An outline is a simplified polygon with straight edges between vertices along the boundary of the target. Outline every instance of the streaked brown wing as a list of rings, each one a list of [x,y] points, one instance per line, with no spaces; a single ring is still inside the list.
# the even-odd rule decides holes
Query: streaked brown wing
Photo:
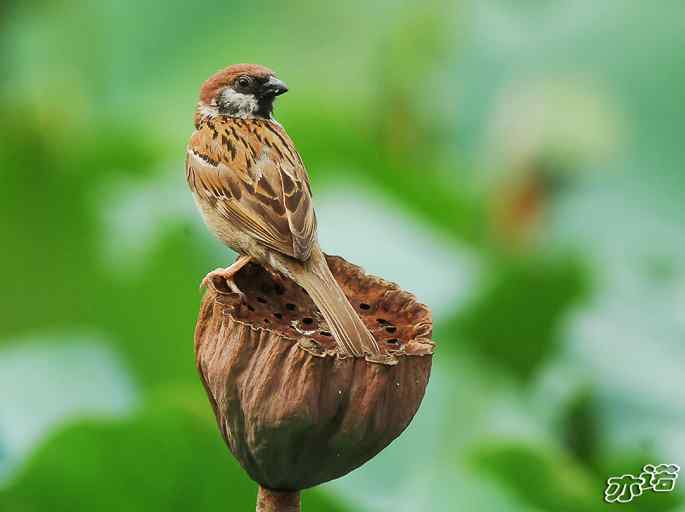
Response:
[[[262,244],[272,249],[301,260],[308,259],[316,237],[316,221],[307,174],[301,159],[292,142],[280,125],[266,120],[246,120],[225,117],[204,121],[191,137],[186,164],[187,180],[192,190],[202,199],[208,202],[232,225],[253,237]]]

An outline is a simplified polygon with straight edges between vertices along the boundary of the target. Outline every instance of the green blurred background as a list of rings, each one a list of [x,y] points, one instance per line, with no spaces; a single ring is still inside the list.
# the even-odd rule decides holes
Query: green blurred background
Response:
[[[192,341],[202,275],[234,257],[204,229],[185,186],[183,162],[199,85],[211,72],[234,62],[257,62],[275,69],[292,90],[277,102],[276,115],[296,142],[312,178],[322,247],[408,288],[433,309],[438,350],[426,399],[409,430],[375,459],[348,476],[303,494],[306,511],[594,511],[608,506],[601,501],[607,477],[638,472],[645,463],[685,463],[685,208],[683,121],[685,112],[685,9],[682,2],[513,1],[509,0],[336,2],[278,1],[4,1],[0,6],[0,434],[0,511],[253,510],[256,489],[223,446],[193,364]],[[623,510],[685,511],[682,493],[642,495]]]

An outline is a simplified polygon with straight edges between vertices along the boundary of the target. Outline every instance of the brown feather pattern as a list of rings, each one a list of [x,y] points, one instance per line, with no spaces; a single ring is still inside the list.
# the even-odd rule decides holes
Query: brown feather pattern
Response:
[[[279,124],[267,119],[243,119],[225,116],[201,119],[189,143],[189,151],[198,158],[186,160],[186,175],[189,186],[200,198],[207,201],[232,225],[248,233],[264,246],[303,261],[307,260],[316,241],[316,220],[311,198],[311,191],[306,170],[291,140]]]

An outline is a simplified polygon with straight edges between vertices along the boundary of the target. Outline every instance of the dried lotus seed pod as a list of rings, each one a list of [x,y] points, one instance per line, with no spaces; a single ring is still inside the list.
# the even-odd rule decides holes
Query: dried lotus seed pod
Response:
[[[217,282],[217,292],[208,291],[203,300],[195,334],[196,362],[223,437],[231,451],[251,478],[261,485],[260,497],[265,503],[284,492],[296,492],[345,475],[378,454],[407,427],[417,411],[429,380],[433,350],[431,312],[411,295],[394,284],[367,274],[360,268],[339,257],[326,256],[330,269],[357,312],[394,364],[386,364],[340,355],[330,331],[318,310],[304,290],[292,281],[254,264],[248,264],[235,275],[235,282],[244,294],[242,298]]]

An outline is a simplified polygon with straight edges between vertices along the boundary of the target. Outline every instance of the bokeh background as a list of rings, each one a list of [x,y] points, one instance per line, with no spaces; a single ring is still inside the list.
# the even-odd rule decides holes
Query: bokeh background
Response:
[[[252,510],[256,489],[222,444],[193,364],[192,337],[203,274],[233,258],[203,227],[184,182],[184,152],[200,83],[212,72],[233,62],[259,62],[275,69],[292,90],[278,101],[276,115],[295,141],[311,173],[323,247],[413,291],[434,310],[437,351],[428,394],[410,429],[378,457],[352,474],[304,494],[306,511],[591,511],[600,510],[607,477],[638,472],[645,463],[685,463],[685,192],[683,126],[685,109],[685,9],[682,2],[508,0],[333,2],[283,1],[3,1],[0,14],[0,511]],[[681,492],[642,495],[623,510],[685,511]]]

